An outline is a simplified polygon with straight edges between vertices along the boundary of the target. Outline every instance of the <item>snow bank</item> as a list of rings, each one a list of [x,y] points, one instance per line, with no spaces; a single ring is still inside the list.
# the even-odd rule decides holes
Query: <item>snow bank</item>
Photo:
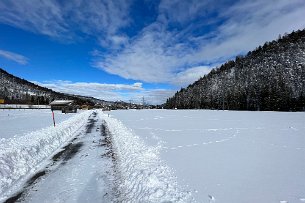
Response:
[[[159,157],[160,145],[156,147],[149,147],[145,145],[142,139],[135,135],[119,121],[117,119],[105,116],[105,114],[98,114],[105,120],[108,130],[111,134],[116,156],[117,167],[119,171],[118,184],[118,191],[120,191],[118,202],[192,202],[193,200],[190,192],[188,192],[183,188],[178,186],[176,178],[171,170]]]
[[[0,194],[4,193],[8,189],[15,183],[30,172],[34,168],[41,162],[51,155],[53,152],[74,136],[77,131],[85,124],[86,124],[89,116],[92,112],[91,111],[87,111],[82,113],[78,114],[59,124],[54,128],[53,126],[29,133],[21,137],[5,139],[0,142]]]
[[[52,113],[50,109],[0,109],[0,143],[4,141],[2,140],[14,137],[19,137],[34,131],[51,126],[53,126]],[[60,123],[70,118],[76,115],[74,114],[65,114],[60,111],[54,111],[55,119],[56,123]]]

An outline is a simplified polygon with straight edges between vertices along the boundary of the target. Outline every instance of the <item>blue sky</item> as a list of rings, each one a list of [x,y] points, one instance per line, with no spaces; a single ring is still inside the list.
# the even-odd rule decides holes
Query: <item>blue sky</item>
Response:
[[[281,34],[304,28],[305,24],[304,18],[305,6],[304,0],[243,0],[239,1],[219,0],[159,0],[117,0],[113,1],[105,0],[72,0],[68,1],[42,0],[21,1],[3,0],[0,4],[0,67],[17,76],[58,91],[89,96],[112,101],[119,100],[138,102],[142,101],[143,95],[148,103],[155,104],[163,103],[166,99],[180,89],[195,81],[215,67],[239,54],[243,54],[268,41],[275,39]]]

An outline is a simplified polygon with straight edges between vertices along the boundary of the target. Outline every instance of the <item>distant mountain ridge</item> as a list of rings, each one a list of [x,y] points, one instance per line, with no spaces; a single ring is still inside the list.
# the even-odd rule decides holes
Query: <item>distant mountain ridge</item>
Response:
[[[180,90],[172,97],[168,99],[164,105],[165,108],[198,109],[220,109],[243,110],[300,111],[305,111],[305,28],[291,33],[271,42],[267,42],[263,45],[250,52],[245,56],[237,56],[235,60],[226,62],[218,68],[214,69],[208,74],[187,87]]]
[[[97,98],[75,95],[67,94],[54,91],[45,87],[42,87],[38,85],[21,78],[15,76],[11,74],[0,68],[0,99],[4,99],[5,103],[12,104],[49,104],[52,100],[58,99],[75,100],[77,104],[81,105],[84,104],[92,105],[105,102],[107,101],[96,99]]]

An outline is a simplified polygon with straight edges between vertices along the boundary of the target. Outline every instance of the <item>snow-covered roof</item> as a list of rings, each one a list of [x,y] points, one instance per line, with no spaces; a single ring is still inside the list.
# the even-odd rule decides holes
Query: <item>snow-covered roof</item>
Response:
[[[73,101],[73,100],[55,100],[51,102],[50,105],[67,105],[74,102]]]

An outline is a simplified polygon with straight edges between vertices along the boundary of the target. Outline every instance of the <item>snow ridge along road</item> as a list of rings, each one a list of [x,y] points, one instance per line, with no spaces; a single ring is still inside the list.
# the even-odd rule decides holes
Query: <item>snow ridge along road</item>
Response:
[[[33,181],[30,180],[31,185],[27,186],[18,201],[35,203],[48,202],[58,203],[61,202],[112,202],[114,193],[112,161],[109,157],[104,156],[109,150],[108,145],[105,144],[105,136],[102,131],[102,121],[98,116],[98,112],[94,111],[87,121],[87,123],[70,142],[52,157],[52,162],[44,169],[38,172]],[[37,178],[36,177],[41,174],[41,176]]]
[[[162,148],[160,146],[154,147],[145,145],[143,140],[136,135],[132,133],[132,131],[124,126],[119,120],[110,117],[105,114],[100,114],[101,118],[105,120],[106,130],[108,134],[111,134],[115,159],[115,168],[117,168],[119,173],[116,173],[116,178],[115,180],[118,193],[116,196],[116,202],[193,202],[194,200],[191,193],[185,188],[179,186],[173,172],[159,157],[159,153]]]
[[[89,117],[92,112],[83,112],[83,113],[76,115],[65,121],[59,124],[54,128],[53,126],[29,133],[21,137],[6,139],[0,143],[0,201],[17,188],[38,169],[39,165],[60,147],[70,140],[81,127],[85,125]]]

